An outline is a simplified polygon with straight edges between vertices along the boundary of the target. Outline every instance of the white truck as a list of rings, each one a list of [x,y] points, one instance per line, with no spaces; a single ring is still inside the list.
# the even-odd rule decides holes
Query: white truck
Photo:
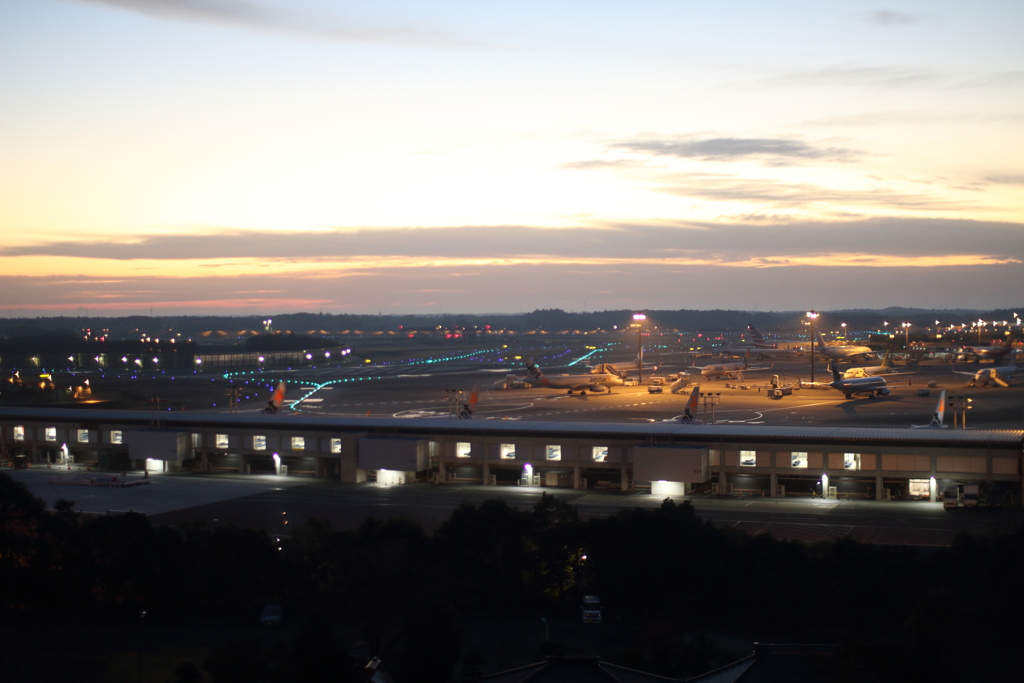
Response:
[[[963,487],[963,503],[965,508],[977,507],[979,503],[979,486],[976,484],[965,484]]]
[[[585,595],[582,600],[581,609],[582,623],[602,623],[602,605],[599,597],[595,595]]]

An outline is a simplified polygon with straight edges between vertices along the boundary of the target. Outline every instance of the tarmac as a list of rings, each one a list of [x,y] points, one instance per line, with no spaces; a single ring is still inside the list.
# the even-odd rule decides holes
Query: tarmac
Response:
[[[545,492],[575,506],[582,519],[611,515],[629,508],[653,509],[663,504],[666,497],[643,492],[585,491],[534,487],[412,484],[400,486],[342,484],[329,480],[265,475],[198,474],[157,474],[150,477],[152,484],[130,488],[62,485],[55,482],[56,471],[36,468],[9,472],[51,507],[59,497],[75,501],[74,510],[89,514],[116,514],[132,511],[148,515],[154,523],[178,523],[188,521],[256,527],[277,535],[288,535],[290,529],[281,523],[302,524],[311,518],[328,521],[336,529],[356,529],[369,518],[406,517],[422,525],[429,533],[437,529],[458,505],[499,498],[518,508],[532,507]],[[1021,522],[1020,510],[978,509],[943,510],[941,503],[922,501],[840,501],[801,497],[774,498],[698,495],[672,497],[675,502],[690,501],[699,516],[717,526],[742,530],[751,534],[770,533],[774,538],[816,542],[847,536],[866,543],[929,546],[950,546],[958,534],[989,535],[1003,532]],[[141,473],[129,473],[129,480],[142,479]]]

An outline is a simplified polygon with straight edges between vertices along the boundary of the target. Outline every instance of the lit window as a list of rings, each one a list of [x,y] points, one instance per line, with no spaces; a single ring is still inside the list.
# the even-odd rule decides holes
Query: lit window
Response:
[[[471,443],[467,442],[457,442],[455,450],[456,452],[456,457],[462,458],[466,458],[470,457],[471,447]]]
[[[340,438],[331,438],[331,453],[342,453],[342,442]]]
[[[77,433],[78,443],[89,443],[89,431],[84,429],[80,429]]]
[[[592,448],[593,460],[596,462],[607,462],[608,448],[607,446],[598,446]]]
[[[305,449],[305,442],[304,437],[298,436],[299,437],[293,436],[291,439],[291,450],[296,451],[301,451]]]
[[[808,468],[808,452],[791,452],[791,468]]]
[[[740,466],[756,466],[756,451],[748,451],[740,450]]]
[[[225,449],[229,447],[229,439],[228,435],[224,434],[216,434],[216,448]]]
[[[45,427],[45,440],[50,441],[56,441],[56,427]]]
[[[14,441],[25,441],[25,435],[24,426],[14,426]]]
[[[253,449],[259,451],[266,450],[266,435],[253,435]]]
[[[559,445],[546,445],[546,459],[550,461],[556,461],[561,460],[561,454],[562,447]]]
[[[113,444],[123,444],[123,435],[122,431],[118,430],[112,430],[110,433],[110,442]]]
[[[192,435],[192,442],[193,448],[202,448],[202,434],[194,433]]]
[[[503,459],[515,459],[516,456],[515,451],[515,444],[500,444],[500,457]]]
[[[849,470],[860,470],[861,466],[861,456],[857,453],[844,453],[844,469]]]

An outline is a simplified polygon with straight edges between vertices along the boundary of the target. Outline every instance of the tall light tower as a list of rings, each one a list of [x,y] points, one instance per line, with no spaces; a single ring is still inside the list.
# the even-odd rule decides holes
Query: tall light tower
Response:
[[[646,319],[646,315],[642,313],[637,313],[632,316],[638,329],[638,354],[637,358],[638,366],[638,376],[639,382],[642,386],[642,368],[643,358],[642,335],[642,331],[643,321]]]
[[[905,348],[909,348],[909,329],[913,323],[905,322],[901,323],[901,327],[903,327],[905,331]]]
[[[820,315],[816,312],[812,310],[806,313],[806,315],[810,320],[811,352],[811,383],[814,383],[814,371],[814,351],[816,342],[814,325],[816,318]]]

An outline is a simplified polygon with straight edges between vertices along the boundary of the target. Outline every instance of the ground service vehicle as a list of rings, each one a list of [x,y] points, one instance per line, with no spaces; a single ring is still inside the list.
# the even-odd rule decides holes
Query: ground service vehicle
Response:
[[[943,509],[952,509],[958,507],[959,492],[958,488],[953,487],[943,490]]]
[[[979,502],[979,486],[976,484],[965,484],[963,487],[963,502],[965,508],[977,507]]]
[[[792,395],[792,387],[788,386],[783,387],[773,387],[767,390],[768,398],[776,400],[781,399],[783,396]]]
[[[652,385],[648,386],[648,392],[651,394],[659,393],[657,394],[663,393],[663,387],[659,384],[657,385]]]
[[[595,595],[584,595],[582,602],[581,607],[582,623],[602,623],[602,605],[599,597]]]
[[[283,607],[279,604],[268,604],[263,609],[259,620],[261,625],[265,627],[281,627],[283,618]]]

